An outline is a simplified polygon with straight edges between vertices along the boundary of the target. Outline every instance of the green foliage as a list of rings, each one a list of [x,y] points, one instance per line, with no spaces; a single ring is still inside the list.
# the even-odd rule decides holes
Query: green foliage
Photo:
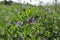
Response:
[[[9,6],[7,5],[0,5],[0,40],[18,40],[20,35],[22,38],[22,39],[27,40],[41,40],[45,39],[50,40],[60,40],[60,12],[57,12],[60,11],[59,8],[60,10],[60,7],[56,7],[58,8],[56,11],[54,6],[37,6],[27,5],[17,4],[19,5],[15,4],[13,4]]]

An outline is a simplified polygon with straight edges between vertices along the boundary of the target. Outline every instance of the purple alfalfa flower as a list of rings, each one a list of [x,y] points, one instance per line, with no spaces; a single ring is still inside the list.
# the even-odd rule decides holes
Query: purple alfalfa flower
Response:
[[[35,18],[31,18],[33,19],[30,19],[31,23],[36,24],[38,24],[38,20],[35,19]]]
[[[39,21],[34,18],[30,18],[26,20],[27,22],[28,23],[32,25],[33,24],[38,24]]]
[[[48,40],[45,38],[43,38],[43,40]]]
[[[35,21],[35,18],[32,18],[31,21]]]
[[[29,18],[25,21],[29,24],[33,24],[32,23],[34,20],[34,18]]]
[[[17,24],[17,26],[21,26],[23,23],[24,22],[18,21]]]
[[[30,19],[27,19],[27,22],[31,23],[36,19],[32,18],[28,18]]]

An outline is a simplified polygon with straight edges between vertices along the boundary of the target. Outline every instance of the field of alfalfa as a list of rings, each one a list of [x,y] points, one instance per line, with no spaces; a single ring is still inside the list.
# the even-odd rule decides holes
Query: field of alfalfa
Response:
[[[49,5],[45,6],[33,6],[29,4],[24,5],[26,4],[15,4],[15,3],[11,5],[1,5],[0,3],[0,40],[19,40],[17,39],[22,40],[60,40],[60,7],[58,6],[52,5],[54,6],[47,6]]]

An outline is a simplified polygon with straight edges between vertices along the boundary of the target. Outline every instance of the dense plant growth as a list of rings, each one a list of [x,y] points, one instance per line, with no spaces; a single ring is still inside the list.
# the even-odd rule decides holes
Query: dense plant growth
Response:
[[[25,40],[60,40],[60,7],[58,6],[52,5],[54,6],[33,6],[29,4],[25,5],[26,4],[17,4],[15,3],[9,6],[10,5],[1,5],[0,3],[0,40],[2,39],[3,40],[19,40],[17,39],[22,40],[24,39]]]

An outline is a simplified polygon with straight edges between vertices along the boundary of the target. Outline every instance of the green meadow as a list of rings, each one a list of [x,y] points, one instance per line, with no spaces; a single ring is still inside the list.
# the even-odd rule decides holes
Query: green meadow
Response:
[[[4,5],[3,2],[0,2],[0,40],[60,40],[60,5],[49,5],[51,6],[47,5],[45,6],[39,5],[41,6],[35,6],[34,4],[34,6],[27,3],[28,4],[20,4],[14,3],[10,5]]]

